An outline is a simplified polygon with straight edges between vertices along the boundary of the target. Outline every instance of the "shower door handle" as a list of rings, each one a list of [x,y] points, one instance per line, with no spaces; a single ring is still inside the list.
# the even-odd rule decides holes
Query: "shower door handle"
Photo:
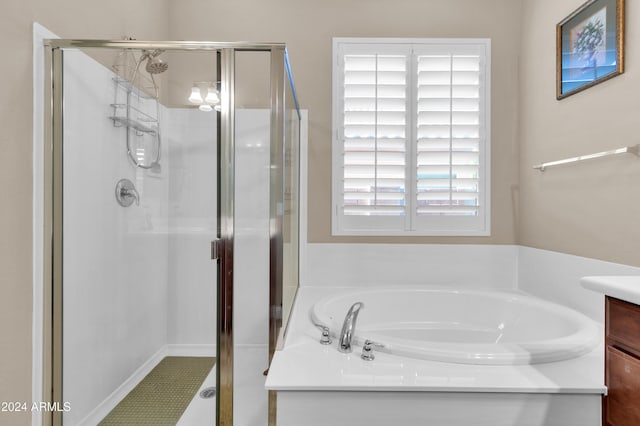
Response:
[[[211,242],[211,259],[214,260],[218,260],[220,259],[221,243],[222,245],[221,239],[216,239],[212,241]]]

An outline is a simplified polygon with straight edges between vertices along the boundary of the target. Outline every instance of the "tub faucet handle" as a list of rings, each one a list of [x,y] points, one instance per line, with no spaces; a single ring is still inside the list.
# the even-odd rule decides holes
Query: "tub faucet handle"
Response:
[[[322,334],[319,342],[323,345],[330,345],[332,342],[330,335],[330,329],[326,326],[319,324],[313,324],[321,330]]]
[[[372,361],[376,358],[375,357],[373,350],[374,347],[379,349],[385,347],[385,345],[380,343],[369,340],[365,340],[361,355],[361,359],[368,361]]]
[[[333,342],[332,341],[330,337],[330,331],[328,327],[322,327],[322,332],[320,342],[323,345],[329,345]]]

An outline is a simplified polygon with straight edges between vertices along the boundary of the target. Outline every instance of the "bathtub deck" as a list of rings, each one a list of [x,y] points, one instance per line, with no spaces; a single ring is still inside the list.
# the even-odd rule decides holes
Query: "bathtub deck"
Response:
[[[299,290],[284,349],[276,352],[265,385],[267,389],[277,391],[277,421],[279,426],[315,426],[361,424],[372,426],[436,424],[442,426],[601,426],[601,396],[605,393],[602,345],[586,355],[570,360],[544,364],[503,366],[456,364],[405,358],[378,352],[374,361],[367,362],[360,358],[360,347],[355,347],[353,354],[338,353],[335,342],[330,346],[319,345],[320,331],[309,325],[308,312],[312,303],[338,289],[304,287]]]
[[[511,365],[503,366],[456,364],[406,358],[378,352],[374,361],[368,362],[360,359],[360,347],[355,347],[353,353],[345,355],[337,351],[335,342],[329,346],[319,345],[320,331],[311,327],[307,316],[312,303],[337,289],[310,287],[301,287],[298,293],[284,348],[275,354],[266,383],[266,389],[281,391],[409,391],[432,392],[466,392],[576,394],[603,394],[607,391],[604,382],[604,362],[602,346],[581,357],[565,361],[528,365]]]

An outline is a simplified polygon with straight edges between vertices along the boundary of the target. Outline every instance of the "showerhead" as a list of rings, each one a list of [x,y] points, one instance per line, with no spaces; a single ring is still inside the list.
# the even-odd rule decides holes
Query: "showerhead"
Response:
[[[145,68],[148,73],[153,74],[159,74],[167,70],[168,68],[168,64],[160,59],[158,58],[148,58],[147,64],[146,64]]]
[[[153,51],[143,51],[142,59],[147,59],[147,62],[145,66],[145,70],[150,74],[160,74],[168,69],[168,63],[157,57],[165,51],[158,49]]]

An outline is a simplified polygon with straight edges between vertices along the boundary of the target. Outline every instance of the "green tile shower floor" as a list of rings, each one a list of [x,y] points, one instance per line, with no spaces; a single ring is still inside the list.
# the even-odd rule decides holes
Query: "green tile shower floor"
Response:
[[[215,364],[216,357],[186,357],[171,356],[164,359],[100,422],[98,426],[141,426],[145,425],[162,426],[174,426],[180,418]]]

